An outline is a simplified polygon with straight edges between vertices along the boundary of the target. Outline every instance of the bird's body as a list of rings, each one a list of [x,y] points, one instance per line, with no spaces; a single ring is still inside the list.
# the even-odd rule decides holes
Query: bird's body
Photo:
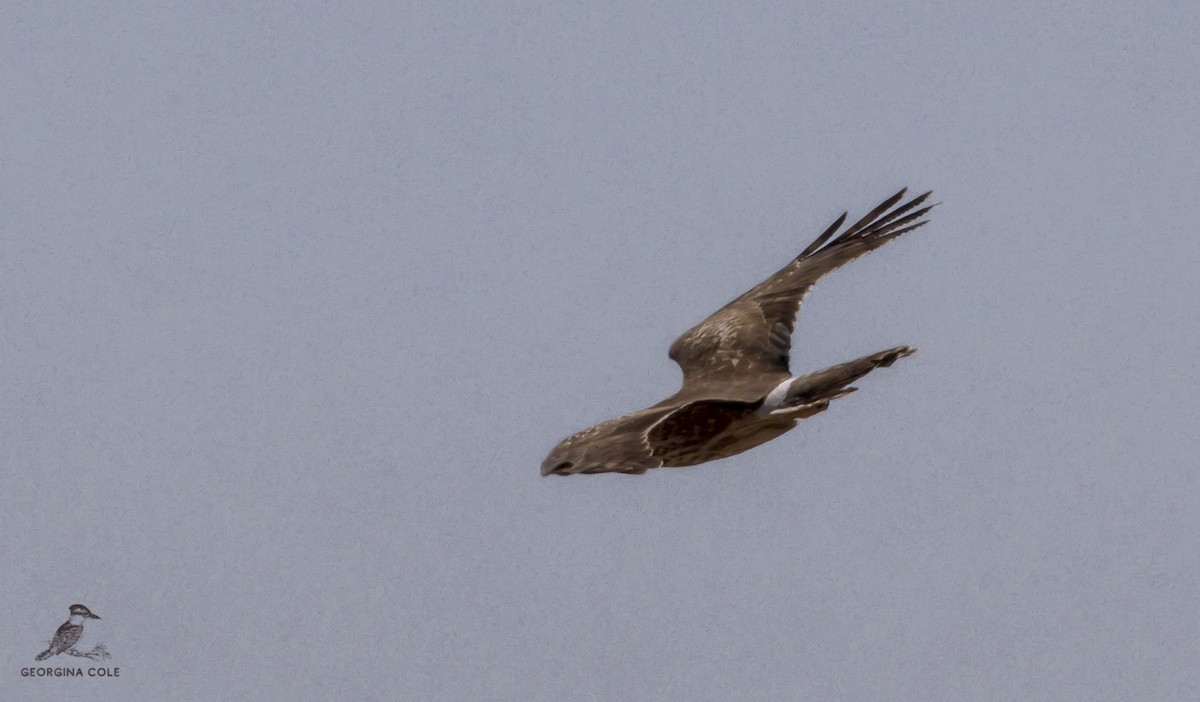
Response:
[[[36,660],[41,661],[72,649],[82,636],[83,632],[83,621],[88,618],[95,619],[101,618],[93,614],[85,606],[77,604],[70,607],[70,618],[57,629],[48,649],[36,656]]]
[[[927,222],[921,219],[933,206],[916,209],[931,193],[926,193],[896,207],[906,191],[902,190],[834,238],[846,217],[845,213],[792,262],[676,339],[668,353],[683,369],[683,384],[679,391],[654,406],[600,424],[567,437],[548,456],[541,467],[542,475],[614,472],[639,474],[656,467],[690,466],[741,453],[791,430],[797,421],[825,410],[831,400],[856,390],[849,384],[877,367],[885,367],[915,351],[904,345],[804,375],[792,377],[788,364],[795,318],[804,296],[821,276]]]

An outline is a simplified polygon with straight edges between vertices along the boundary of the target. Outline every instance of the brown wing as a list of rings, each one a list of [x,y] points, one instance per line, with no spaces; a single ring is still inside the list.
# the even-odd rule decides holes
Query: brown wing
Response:
[[[735,425],[753,414],[757,407],[756,403],[719,400],[703,400],[682,405],[665,416],[647,430],[646,441],[651,450],[651,455],[667,466],[689,466],[724,456],[723,450],[713,446],[712,442]]]
[[[791,341],[796,316],[803,298],[817,280],[841,266],[926,223],[922,218],[933,206],[917,209],[932,193],[927,192],[897,206],[907,190],[901,189],[849,228],[837,233],[847,217],[845,212],[789,264],[680,336],[671,346],[669,356],[680,365],[684,375],[682,388],[669,402],[699,397],[717,397],[730,400],[755,401],[788,376]]]

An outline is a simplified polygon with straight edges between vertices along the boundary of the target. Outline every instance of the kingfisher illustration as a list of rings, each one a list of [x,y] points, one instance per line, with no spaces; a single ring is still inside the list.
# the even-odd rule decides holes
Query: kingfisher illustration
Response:
[[[57,629],[49,648],[36,656],[36,660],[40,661],[69,650],[79,641],[83,633],[83,623],[85,619],[100,619],[100,617],[94,614],[85,606],[81,604],[74,604],[69,607],[70,618]]]

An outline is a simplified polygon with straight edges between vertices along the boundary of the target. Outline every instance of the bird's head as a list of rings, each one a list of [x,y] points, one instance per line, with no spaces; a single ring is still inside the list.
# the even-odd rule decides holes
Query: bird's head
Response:
[[[100,617],[94,614],[85,606],[81,604],[74,604],[70,606],[70,614],[73,616],[81,616],[85,618],[96,619],[100,619]]]
[[[549,454],[541,465],[541,475],[545,476],[552,475],[569,475],[580,471],[583,458],[583,449],[573,445],[570,438],[559,443]]]

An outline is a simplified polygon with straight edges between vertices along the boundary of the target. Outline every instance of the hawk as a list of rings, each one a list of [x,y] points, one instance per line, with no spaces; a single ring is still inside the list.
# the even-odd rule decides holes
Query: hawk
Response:
[[[916,351],[913,347],[899,346],[807,374],[792,376],[788,366],[794,322],[803,298],[820,278],[845,264],[921,226],[933,205],[923,206],[932,192],[927,192],[900,204],[907,190],[903,188],[839,234],[848,214],[844,213],[790,263],[683,334],[670,346],[669,355],[683,370],[681,390],[653,406],[591,427],[564,439],[549,454],[541,466],[542,476],[603,473],[643,474],[651,468],[692,466],[741,453],[790,431],[798,421],[826,410],[831,401],[857,390],[850,384],[878,367],[886,367]]]

